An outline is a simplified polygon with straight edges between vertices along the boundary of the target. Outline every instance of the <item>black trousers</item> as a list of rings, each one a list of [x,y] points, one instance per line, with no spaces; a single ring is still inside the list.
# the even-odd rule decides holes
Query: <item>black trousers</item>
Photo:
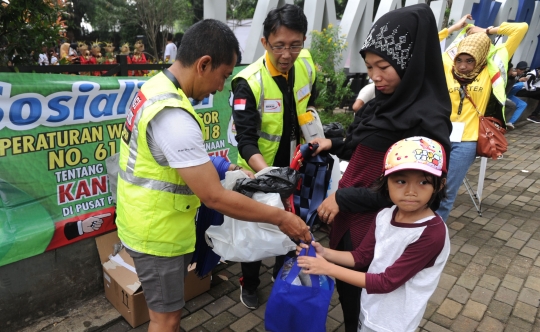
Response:
[[[253,262],[245,262],[241,263],[241,267],[243,278],[243,288],[247,290],[252,291],[256,290],[260,284],[260,280],[259,276],[260,272],[260,268],[262,263],[261,261],[257,261]],[[277,256],[275,258],[275,263],[273,269],[273,275],[274,279],[276,278],[287,257],[293,257],[297,254],[294,250],[285,255]]]
[[[519,91],[516,94],[517,97],[525,97],[538,100],[540,101],[540,90],[530,91],[528,91],[523,89]],[[536,116],[540,115],[540,102],[539,102],[536,107],[534,111],[529,115],[531,116]]]
[[[345,330],[347,332],[357,332],[358,328],[360,309],[360,300],[362,288],[348,284],[348,283],[336,279],[336,288],[339,295],[339,299],[342,309],[344,318]],[[350,233],[348,230],[338,244],[336,249],[342,251],[351,251],[354,249],[352,243]]]

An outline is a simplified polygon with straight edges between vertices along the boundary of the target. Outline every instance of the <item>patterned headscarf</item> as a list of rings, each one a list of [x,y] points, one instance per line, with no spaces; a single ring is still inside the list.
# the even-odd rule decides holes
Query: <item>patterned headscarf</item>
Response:
[[[368,51],[376,54],[380,56],[391,64],[402,79],[412,54],[413,45],[410,34],[406,27],[401,23],[394,21],[388,21],[381,24],[380,22],[376,22],[370,32],[361,49],[360,53],[365,57],[365,52]]]
[[[455,78],[461,83],[469,84],[474,80],[487,64],[487,57],[491,44],[490,38],[484,33],[474,33],[464,38],[459,44],[457,50],[457,54],[453,61],[461,54],[467,54],[474,58],[476,62],[474,69],[469,74],[460,74],[455,68],[455,63],[452,71]]]

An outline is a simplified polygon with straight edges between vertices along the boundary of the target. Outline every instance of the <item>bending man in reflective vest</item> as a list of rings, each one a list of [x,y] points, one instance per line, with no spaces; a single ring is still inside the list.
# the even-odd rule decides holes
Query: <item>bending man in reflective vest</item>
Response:
[[[315,68],[309,52],[303,48],[307,30],[307,20],[301,8],[294,5],[286,5],[269,12],[263,24],[264,30],[261,42],[266,51],[263,56],[235,76],[232,83],[234,93],[233,116],[237,132],[236,139],[239,153],[238,164],[243,167],[257,172],[268,166],[284,167],[289,166],[301,133],[297,117],[313,107],[316,96],[315,89]],[[260,283],[259,277],[260,261],[249,263],[242,263],[242,274],[240,299],[247,308],[255,309],[259,306],[256,290]],[[273,276],[275,278],[284,261],[285,256],[276,257]]]
[[[215,20],[203,20],[186,31],[175,62],[168,69],[152,78],[144,84],[130,106],[121,140],[118,183],[117,216],[118,235],[133,258],[149,309],[150,319],[149,331],[180,331],[181,310],[185,303],[183,282],[195,243],[195,215],[201,200],[208,207],[237,219],[271,223],[276,225],[289,236],[306,240],[310,238],[308,228],[303,221],[294,214],[256,202],[238,193],[225,190],[220,183],[218,175],[204,147],[204,127],[200,118],[194,111],[188,98],[202,100],[210,94],[223,89],[225,81],[232,73],[239,51],[238,41],[226,24]]]

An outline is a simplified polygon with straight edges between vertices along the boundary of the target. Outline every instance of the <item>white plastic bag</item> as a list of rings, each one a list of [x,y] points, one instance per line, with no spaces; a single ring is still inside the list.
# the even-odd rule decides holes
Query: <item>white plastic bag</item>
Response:
[[[242,221],[224,215],[224,223],[220,226],[210,226],[206,232],[207,240],[215,253],[219,255],[225,260],[240,262],[252,262],[279,255],[283,255],[296,248],[296,244],[275,225],[264,223]],[[283,205],[279,193],[266,193],[258,192],[253,195],[253,199],[257,201],[265,204],[283,209]],[[231,184],[231,182],[227,180],[227,176],[238,176],[233,172],[227,172],[225,182]]]

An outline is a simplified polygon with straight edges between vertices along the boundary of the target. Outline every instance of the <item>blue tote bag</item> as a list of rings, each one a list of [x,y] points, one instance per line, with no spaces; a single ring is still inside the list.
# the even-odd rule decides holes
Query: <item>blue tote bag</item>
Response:
[[[330,278],[326,276],[312,275],[303,275],[310,278],[306,281],[312,285],[310,286],[292,284],[301,271],[301,268],[297,266],[296,258],[293,258],[294,263],[285,279],[282,279],[284,268],[280,270],[271,292],[267,305],[265,315],[265,327],[267,331],[278,332],[297,331],[322,332],[326,332],[326,323],[329,305],[334,289],[334,281]],[[310,245],[307,255],[315,257],[315,249]],[[303,248],[299,255],[306,255],[306,250]],[[322,287],[320,280],[324,281]]]

